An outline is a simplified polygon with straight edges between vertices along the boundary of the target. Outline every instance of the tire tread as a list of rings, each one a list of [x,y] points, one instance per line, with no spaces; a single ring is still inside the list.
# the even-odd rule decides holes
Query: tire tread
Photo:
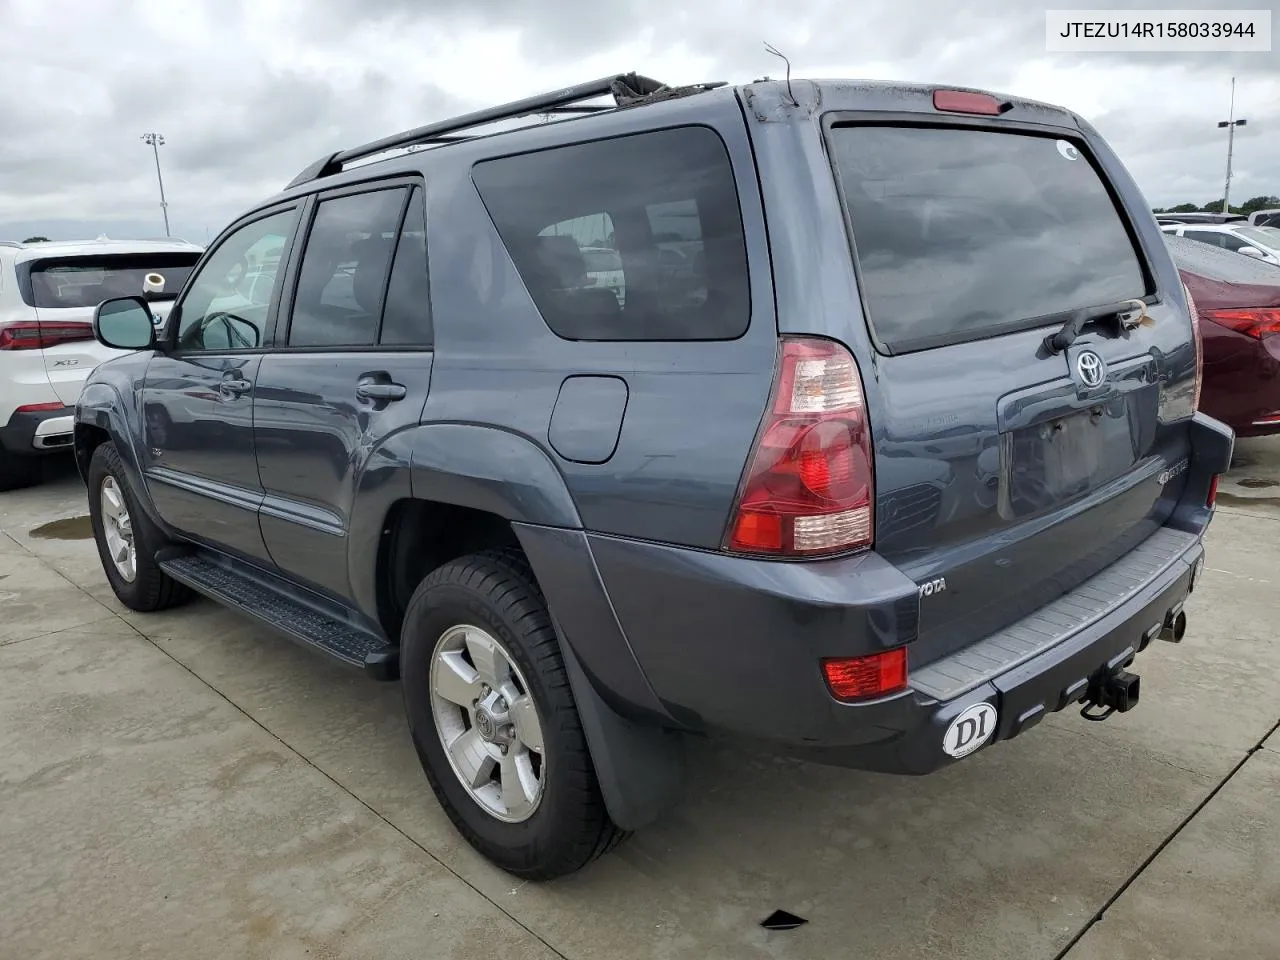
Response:
[[[140,507],[137,496],[128,482],[122,459],[112,440],[97,446],[90,463],[87,480],[90,512],[97,542],[101,523],[97,492],[103,477],[109,474],[115,478],[126,500],[133,529],[137,560],[137,573],[132,583],[117,580],[99,542],[98,549],[104,572],[117,598],[129,608],[139,612],[157,612],[187,603],[194,595],[188,587],[168,576],[155,560],[156,553],[170,542]]]
[[[499,864],[513,874],[527,879],[544,880],[572,873],[614,849],[631,834],[614,825],[605,809],[554,628],[532,569],[521,551],[512,547],[480,551],[438,567],[423,580],[409,605],[411,611],[431,590],[445,586],[462,586],[481,595],[500,617],[519,630],[518,638],[552,702],[539,705],[543,723],[554,726],[572,746],[556,754],[554,761],[571,775],[565,779],[578,820],[573,834],[558,839],[554,856],[542,863],[506,862]],[[484,853],[486,843],[448,799],[430,765],[424,761],[425,772],[452,823],[468,842]],[[406,624],[413,620],[411,613],[406,614]]]

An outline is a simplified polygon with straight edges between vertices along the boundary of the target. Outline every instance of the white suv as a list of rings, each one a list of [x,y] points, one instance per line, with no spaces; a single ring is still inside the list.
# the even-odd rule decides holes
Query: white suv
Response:
[[[71,447],[74,407],[86,377],[97,364],[121,353],[102,346],[93,338],[92,321],[96,304],[112,297],[144,295],[144,280],[153,273],[147,294],[158,322],[163,319],[203,250],[182,240],[130,241],[100,239],[95,241],[20,243],[0,241],[0,492],[34,483],[39,478],[39,455]]]

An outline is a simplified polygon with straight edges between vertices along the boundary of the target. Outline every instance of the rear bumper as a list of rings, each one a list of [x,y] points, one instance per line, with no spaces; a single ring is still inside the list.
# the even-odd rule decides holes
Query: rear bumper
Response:
[[[1146,586],[1106,615],[1023,662],[954,697],[938,701],[917,687],[896,700],[898,729],[878,742],[847,747],[835,746],[790,751],[823,763],[904,774],[927,774],[957,761],[944,748],[952,721],[977,704],[986,703],[996,710],[996,727],[986,745],[1016,737],[1038,724],[1045,716],[1080,703],[1087,690],[1091,676],[1130,665],[1153,641],[1166,620],[1181,610],[1203,566],[1203,549],[1198,538]],[[845,706],[851,713],[862,707]]]
[[[688,730],[721,733],[754,740],[781,752],[831,764],[905,774],[925,774],[955,761],[943,748],[950,723],[979,702],[997,711],[990,742],[1012,738],[1084,697],[1091,675],[1125,666],[1149,644],[1170,615],[1180,610],[1204,557],[1200,539],[1213,511],[1203,505],[1211,478],[1230,466],[1231,432],[1201,415],[1192,427],[1190,464],[1181,498],[1164,526],[1124,557],[1063,597],[986,639],[931,664],[910,664],[911,689],[876,701],[849,704],[832,698],[819,671],[822,658],[856,656],[905,644],[911,657],[919,619],[918,585],[875,552],[824,562],[776,563],[589,534],[585,538],[622,640],[615,657],[592,652],[597,682],[625,659],[644,680],[631,689],[649,692],[667,720]],[[619,687],[604,681],[606,695]]]
[[[19,410],[13,414],[7,424],[0,426],[0,447],[11,453],[23,455],[34,455],[71,449],[73,440],[74,407],[63,407],[51,410],[25,411]]]
[[[633,547],[665,567],[674,557],[653,558],[655,546],[592,539],[592,547],[639,666],[670,716],[685,728],[751,739],[784,753],[829,764],[904,774],[925,774],[955,761],[943,748],[951,721],[978,703],[991,704],[998,720],[990,743],[1020,735],[1048,715],[1081,701],[1095,672],[1126,666],[1153,641],[1165,621],[1180,610],[1204,558],[1200,535],[1165,527],[1121,560],[1042,610],[951,656],[911,670],[908,691],[875,701],[846,703],[831,696],[819,671],[820,658],[866,653],[867,627],[884,627],[876,641],[893,647],[917,606],[916,591],[885,605],[825,603],[817,597],[771,593],[749,565],[735,580],[711,578],[723,558],[700,554],[685,556],[684,589],[671,582],[643,611],[634,606],[636,582],[653,583],[652,576],[621,575],[620,552],[637,561]],[[886,596],[894,592],[891,566],[869,553],[860,572],[839,560],[828,570],[832,583],[882,580]]]

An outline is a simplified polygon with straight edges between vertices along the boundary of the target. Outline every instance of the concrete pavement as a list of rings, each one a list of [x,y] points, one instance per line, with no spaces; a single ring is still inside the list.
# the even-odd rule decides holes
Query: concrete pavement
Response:
[[[1245,440],[1209,537],[1207,571],[1189,606],[1190,628],[1183,645],[1158,644],[1139,659],[1144,702],[1134,713],[1095,725],[1068,711],[933,778],[903,779],[824,768],[695,743],[690,796],[674,813],[577,876],[545,885],[519,884],[470,852],[433,801],[405,731],[397,686],[372,684],[206,602],[152,617],[127,613],[112,597],[84,528],[84,489],[65,469],[38,489],[0,497],[0,784],[0,957],[531,957],[610,958],[885,957],[1012,958],[1279,957],[1280,805],[1274,802],[1280,771],[1280,648],[1275,641],[1280,522],[1280,442]],[[757,923],[779,906],[811,921],[796,931],[768,933]]]

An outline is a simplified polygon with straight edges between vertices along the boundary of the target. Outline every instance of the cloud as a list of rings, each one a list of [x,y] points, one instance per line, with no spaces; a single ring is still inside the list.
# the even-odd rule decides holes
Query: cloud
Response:
[[[202,239],[207,226],[215,231],[246,206],[276,191],[307,164],[327,152],[456,113],[632,68],[675,84],[710,79],[738,82],[784,74],[785,66],[763,50],[766,39],[788,55],[795,75],[861,77],[970,85],[1061,103],[1089,117],[1133,171],[1152,204],[1206,200],[1221,196],[1226,137],[1215,124],[1226,117],[1231,76],[1238,77],[1237,112],[1250,122],[1238,131],[1233,198],[1280,192],[1280,48],[1265,54],[1046,54],[1044,10],[1013,0],[865,0],[857,5],[833,0],[706,0],[699,6],[668,0],[599,0],[590,4],[532,0],[479,4],[466,0],[149,0],[71,4],[69,0],[0,0],[0,62],[23,83],[0,84],[0,237],[33,223],[61,224],[61,229],[117,233],[160,218],[153,160],[139,136],[153,129],[167,138],[160,155],[175,231]],[[1135,10],[1175,6],[1175,0],[1141,0]],[[1280,0],[1268,0],[1277,25]]]

